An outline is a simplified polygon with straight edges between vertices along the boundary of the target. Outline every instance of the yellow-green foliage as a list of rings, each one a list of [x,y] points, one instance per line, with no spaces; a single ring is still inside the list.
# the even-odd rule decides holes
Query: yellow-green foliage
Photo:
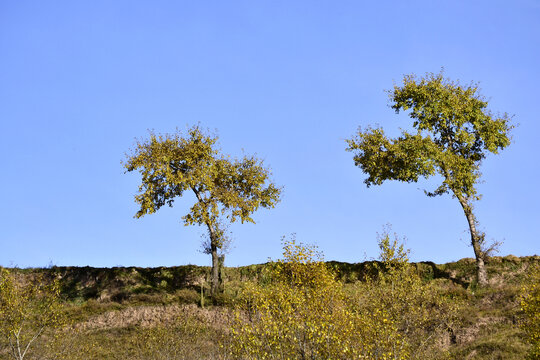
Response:
[[[393,139],[386,136],[383,129],[367,127],[363,132],[360,128],[355,137],[347,140],[348,151],[355,152],[354,161],[369,177],[364,181],[368,185],[379,185],[388,180],[395,180],[407,182],[416,182],[422,177],[428,178],[438,173],[443,177],[444,181],[434,192],[425,192],[431,196],[451,193],[468,201],[480,199],[476,187],[480,175],[479,169],[481,162],[489,152],[496,154],[511,144],[510,132],[514,127],[511,123],[511,117],[506,114],[495,116],[488,108],[488,102],[481,94],[477,84],[463,85],[444,77],[442,71],[438,74],[429,73],[422,77],[411,75],[404,76],[402,87],[395,85],[393,90],[389,91],[390,106],[398,113],[408,111],[414,128],[412,132],[403,131],[401,136]]]
[[[521,300],[521,308],[525,315],[525,320],[522,326],[528,336],[529,341],[532,346],[530,352],[530,359],[540,359],[540,267],[537,266],[531,273],[530,281],[523,289]]]
[[[394,352],[401,354],[405,354],[407,358],[422,359],[435,355],[440,356],[436,342],[447,331],[452,328],[457,311],[457,301],[451,302],[440,295],[433,285],[424,283],[413,266],[409,263],[408,252],[396,237],[391,240],[387,231],[379,238],[380,256],[381,264],[377,265],[375,275],[355,285],[354,295],[360,313],[371,313],[386,312],[390,322],[397,328],[399,337],[394,343]]]
[[[359,358],[380,359],[406,359],[407,355],[398,345],[401,341],[401,337],[395,324],[385,309],[370,313],[358,311],[348,300],[341,283],[335,280],[334,275],[327,267],[313,247],[307,247],[292,240],[284,242],[284,259],[270,264],[268,270],[268,284],[249,283],[244,289],[241,307],[242,311],[238,312],[232,328],[232,354],[234,358],[257,359],[349,359]]]
[[[7,352],[11,358],[22,360],[29,352],[33,343],[48,329],[57,327],[61,325],[61,313],[58,300],[59,289],[57,283],[47,283],[40,275],[32,279],[17,278],[6,269],[0,267],[0,348]]]
[[[258,359],[422,359],[443,355],[435,343],[451,326],[456,310],[431,286],[424,284],[414,268],[408,261],[408,253],[396,239],[391,241],[387,233],[379,239],[381,264],[374,269],[373,276],[345,291],[344,287],[322,261],[322,257],[312,247],[296,244],[294,240],[284,242],[284,259],[269,264],[266,282],[247,284],[244,290],[241,306],[232,328],[232,354],[235,358]]]
[[[124,166],[128,172],[139,170],[142,177],[142,183],[139,187],[139,194],[135,196],[135,200],[141,207],[134,217],[138,217],[153,213],[166,204],[171,206],[177,197],[181,197],[185,191],[192,191],[196,195],[197,201],[183,218],[185,225],[204,225],[209,223],[213,225],[223,215],[232,222],[239,219],[243,222],[254,222],[250,215],[260,207],[271,208],[279,201],[281,189],[269,180],[270,171],[263,166],[263,162],[254,156],[246,156],[241,160],[222,155],[217,147],[218,137],[204,133],[199,126],[192,126],[186,135],[180,133],[160,135],[150,133],[150,139],[138,142],[132,154],[127,156]]]

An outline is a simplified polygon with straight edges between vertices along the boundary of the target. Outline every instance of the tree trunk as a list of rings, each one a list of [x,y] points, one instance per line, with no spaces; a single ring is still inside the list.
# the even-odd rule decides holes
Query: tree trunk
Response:
[[[456,195],[464,211],[466,217],[468,222],[470,232],[471,240],[471,244],[473,248],[476,260],[477,276],[478,284],[481,286],[486,286],[488,283],[487,273],[485,267],[485,255],[481,247],[481,236],[478,232],[476,228],[476,219],[472,211],[472,206],[460,195]]]
[[[210,243],[212,260],[211,279],[211,294],[212,296],[216,295],[219,291],[220,287],[219,268],[219,260],[217,244],[216,234],[211,224],[207,224],[209,230],[210,236]]]
[[[221,283],[219,275],[219,271],[220,267],[219,265],[218,246],[217,247],[218,241],[217,234],[211,221],[207,219],[206,224],[209,230],[210,242],[210,251],[212,258],[211,281],[211,296],[216,295],[219,291]],[[206,205],[206,204],[198,190],[193,186],[192,189],[196,196],[200,204]]]

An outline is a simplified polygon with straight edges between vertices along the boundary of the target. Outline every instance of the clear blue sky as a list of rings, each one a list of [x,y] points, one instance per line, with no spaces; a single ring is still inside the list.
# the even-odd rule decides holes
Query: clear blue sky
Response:
[[[500,254],[530,255],[540,253],[540,197],[538,89],[540,82],[540,1],[225,1],[0,1],[0,154],[1,158],[0,265],[37,266],[57,265],[128,266],[210,265],[209,257],[199,252],[203,228],[182,226],[180,219],[194,200],[190,196],[139,220],[132,218],[138,207],[133,198],[140,180],[137,174],[124,174],[121,163],[136,138],[147,137],[147,129],[168,133],[196,123],[218,131],[223,152],[234,155],[257,153],[272,168],[274,181],[284,187],[283,200],[275,209],[256,212],[256,224],[232,225],[234,244],[225,264],[232,266],[263,262],[281,255],[280,237],[296,232],[297,240],[318,245],[328,260],[356,262],[377,256],[376,234],[387,222],[406,240],[414,261],[431,260],[440,263],[472,256],[466,221],[458,202],[449,196],[428,199],[421,190],[438,180],[416,184],[390,183],[367,189],[362,182],[365,176],[354,164],[343,140],[353,135],[359,125],[380,124],[391,134],[408,125],[408,118],[392,113],[384,91],[410,73],[438,72],[443,66],[447,76],[465,83],[478,80],[492,110],[515,114],[514,143],[498,156],[490,156],[483,164],[482,200],[476,205],[477,216],[488,237],[504,241]]]

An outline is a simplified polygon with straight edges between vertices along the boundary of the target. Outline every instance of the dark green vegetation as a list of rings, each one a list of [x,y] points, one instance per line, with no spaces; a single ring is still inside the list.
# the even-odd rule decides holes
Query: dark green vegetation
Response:
[[[133,267],[119,268],[55,267],[44,269],[9,269],[20,278],[35,276],[58,281],[62,303],[62,317],[66,325],[62,329],[45,332],[25,359],[171,359],[231,358],[227,351],[230,319],[243,282],[254,279],[263,283],[267,280],[263,264],[234,268],[222,268],[224,293],[211,299],[207,295],[210,289],[211,271],[210,267],[184,266],[165,268],[141,268]],[[525,333],[520,327],[524,315],[520,308],[520,295],[522,288],[529,280],[529,269],[540,264],[540,256],[518,257],[490,257],[486,264],[490,281],[487,287],[477,287],[475,260],[469,258],[442,265],[426,262],[412,264],[425,282],[433,285],[447,299],[458,306],[458,319],[437,340],[440,351],[436,358],[464,359],[524,359],[530,348]],[[357,285],[367,276],[373,275],[375,262],[354,263],[326,262],[349,291],[355,291]],[[8,359],[7,353],[2,352],[0,359]]]

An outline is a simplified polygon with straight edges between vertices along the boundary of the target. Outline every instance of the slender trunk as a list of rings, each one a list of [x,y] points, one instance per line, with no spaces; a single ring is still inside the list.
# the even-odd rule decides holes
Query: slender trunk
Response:
[[[472,211],[472,206],[459,190],[457,191],[450,186],[450,188],[458,199],[462,207],[468,222],[471,239],[471,244],[473,248],[476,261],[477,279],[479,286],[486,286],[488,283],[487,273],[485,267],[485,254],[481,246],[481,242],[482,238],[476,228],[477,221]],[[443,164],[442,167],[446,180],[451,180],[452,178],[450,173]]]
[[[216,232],[211,221],[207,220],[206,224],[208,228],[210,239],[210,251],[212,258],[211,281],[211,296],[216,295],[219,291],[220,287],[219,268],[218,244],[218,240]],[[199,202],[206,205],[199,191],[195,187],[191,187],[196,196]]]
[[[476,228],[476,219],[472,211],[472,208],[470,204],[468,204],[461,194],[455,193],[463,209],[468,222],[470,232],[471,240],[471,244],[473,248],[476,260],[477,276],[478,283],[480,286],[484,286],[488,284],[487,273],[485,267],[485,255],[481,247],[481,237]]]
[[[212,296],[216,295],[219,291],[220,286],[219,271],[219,260],[217,244],[216,234],[211,224],[207,224],[209,230],[210,238],[210,243],[212,260],[211,279],[211,294]]]

